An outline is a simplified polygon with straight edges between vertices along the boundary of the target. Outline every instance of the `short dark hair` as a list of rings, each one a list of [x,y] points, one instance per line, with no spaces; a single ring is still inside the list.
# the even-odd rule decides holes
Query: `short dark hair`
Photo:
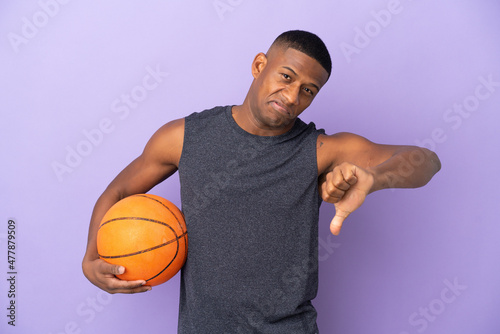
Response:
[[[271,47],[276,45],[294,49],[304,53],[318,61],[323,68],[327,71],[329,77],[331,73],[332,67],[331,57],[327,48],[323,41],[316,35],[307,31],[297,30],[291,30],[283,33],[276,38]]]

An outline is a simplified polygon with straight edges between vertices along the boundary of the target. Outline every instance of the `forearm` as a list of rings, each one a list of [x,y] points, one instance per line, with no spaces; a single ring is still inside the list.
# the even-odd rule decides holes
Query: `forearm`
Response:
[[[153,162],[149,162],[142,156],[136,159],[128,166],[114,179],[98,199],[94,207],[90,222],[88,237],[88,244],[84,260],[94,260],[98,258],[97,249],[97,233],[102,218],[111,207],[120,200],[128,196],[135,194],[148,192],[154,186],[171,175],[177,170],[176,165],[170,164],[156,164]]]
[[[98,258],[97,245],[97,232],[102,218],[112,205],[119,201],[121,197],[118,193],[111,190],[107,189],[99,198],[96,203],[92,214],[89,226],[88,238],[86,254],[85,253],[84,259],[90,260],[94,260]]]
[[[407,147],[396,153],[390,158],[384,162],[370,169],[374,176],[374,183],[370,191],[371,192],[383,189],[392,188],[415,188],[423,186],[428,183],[431,179],[441,168],[441,164],[437,155],[433,152],[424,148],[414,147]]]

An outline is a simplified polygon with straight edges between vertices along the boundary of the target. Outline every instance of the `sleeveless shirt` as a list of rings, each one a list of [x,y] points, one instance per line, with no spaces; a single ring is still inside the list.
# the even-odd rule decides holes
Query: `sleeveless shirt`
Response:
[[[186,334],[295,333],[313,334],[318,332],[316,324],[316,311],[311,302],[317,294],[318,278],[318,222],[321,199],[318,192],[318,178],[316,152],[317,136],[325,131],[316,129],[314,123],[306,124],[298,118],[287,133],[275,136],[257,136],[244,131],[232,118],[232,105],[191,114],[185,118],[184,142],[178,170],[180,179],[182,210],[185,216],[189,238],[187,261],[181,271],[181,284],[178,333]]]

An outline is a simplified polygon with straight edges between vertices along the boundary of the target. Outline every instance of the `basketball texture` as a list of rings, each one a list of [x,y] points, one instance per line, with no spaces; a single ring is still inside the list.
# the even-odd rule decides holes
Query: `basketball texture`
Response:
[[[97,245],[100,258],[110,263],[125,266],[125,273],[116,277],[125,280],[146,280],[147,285],[153,286],[161,284],[173,277],[180,269],[185,262],[187,254],[187,231],[183,214],[173,203],[159,196],[148,194],[138,194],[124,198],[111,207],[102,219],[97,236]]]

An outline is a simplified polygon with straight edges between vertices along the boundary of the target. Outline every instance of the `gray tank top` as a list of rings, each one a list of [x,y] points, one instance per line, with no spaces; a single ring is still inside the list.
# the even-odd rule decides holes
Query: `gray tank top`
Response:
[[[316,141],[319,134],[324,132],[297,119],[292,129],[285,134],[267,137],[253,135],[240,128],[232,117],[231,105],[194,113],[185,118],[185,136],[179,167],[182,207],[186,220],[189,237],[188,257],[181,273],[181,283],[178,333],[198,334],[283,333],[317,333],[316,312],[310,301],[317,295],[318,275],[318,220],[321,201],[318,192]]]

